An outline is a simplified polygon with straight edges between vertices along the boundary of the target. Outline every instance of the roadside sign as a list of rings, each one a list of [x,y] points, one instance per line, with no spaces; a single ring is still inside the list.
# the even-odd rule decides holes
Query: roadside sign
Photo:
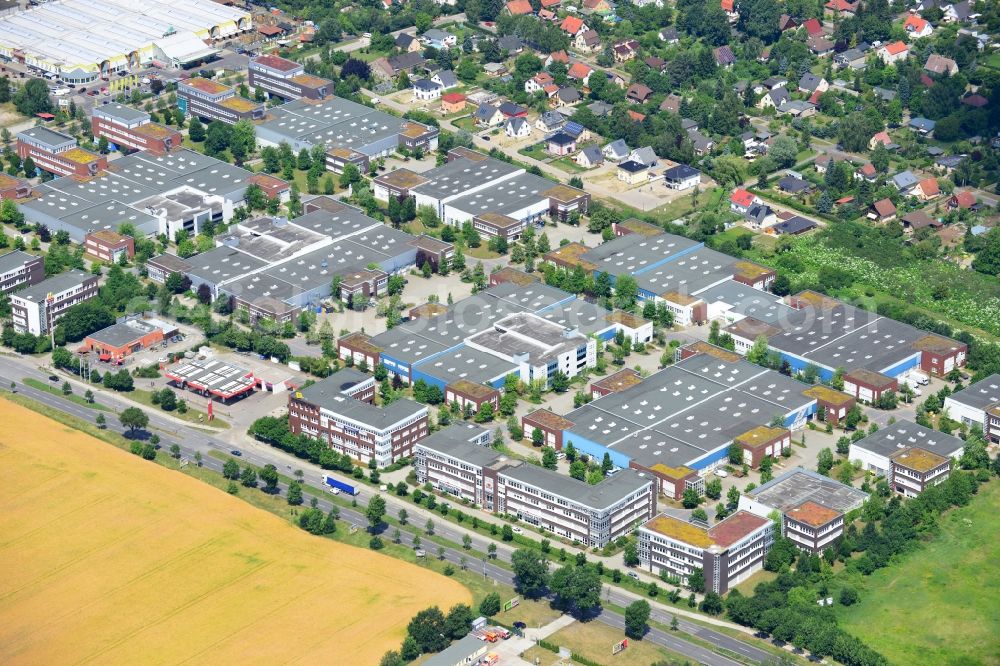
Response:
[[[626,638],[612,646],[612,655],[616,655],[620,653],[625,650],[628,646],[628,639]]]
[[[515,597],[507,601],[503,606],[503,611],[505,612],[511,610],[519,604],[519,597]]]

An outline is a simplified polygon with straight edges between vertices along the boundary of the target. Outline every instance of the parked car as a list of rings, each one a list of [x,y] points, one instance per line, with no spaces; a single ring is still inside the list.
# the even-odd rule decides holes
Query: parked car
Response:
[[[714,471],[715,475],[720,478],[725,478],[728,476],[728,472],[723,469],[719,468]]]

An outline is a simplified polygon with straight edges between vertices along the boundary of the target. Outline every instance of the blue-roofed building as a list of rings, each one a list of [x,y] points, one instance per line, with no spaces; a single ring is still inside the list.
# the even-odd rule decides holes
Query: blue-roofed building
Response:
[[[923,135],[927,135],[932,133],[936,125],[935,121],[922,117],[915,118],[912,118],[909,122],[909,127]]]

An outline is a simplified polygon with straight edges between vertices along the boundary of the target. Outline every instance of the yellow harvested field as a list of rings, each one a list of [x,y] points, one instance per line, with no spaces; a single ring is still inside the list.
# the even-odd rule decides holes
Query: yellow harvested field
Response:
[[[399,560],[310,535],[272,515],[197,480],[146,461],[5,400],[0,403],[0,463],[5,478],[0,491],[0,664],[326,663],[373,664],[386,650],[399,647],[409,619],[422,608],[471,602],[471,593],[455,581]]]

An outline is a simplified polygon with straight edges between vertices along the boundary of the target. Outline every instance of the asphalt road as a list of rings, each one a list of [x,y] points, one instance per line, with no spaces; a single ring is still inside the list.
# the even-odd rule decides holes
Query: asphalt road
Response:
[[[173,443],[179,444],[183,458],[192,460],[196,451],[201,451],[204,467],[221,473],[223,462],[206,454],[213,449],[228,453],[233,446],[198,428],[181,425],[166,418],[154,410],[146,409],[150,422],[148,430],[157,431],[161,438],[161,450],[165,455]],[[9,387],[12,381],[17,383],[17,392],[59,411],[92,422],[98,412],[53,394],[24,385],[23,377],[31,377],[58,387],[66,379],[61,375],[57,382],[48,382],[49,373],[36,368],[28,369],[23,363],[8,357],[0,357],[0,386]],[[678,616],[678,633],[685,633],[759,663],[763,663],[773,658],[771,654],[709,628],[685,620]],[[737,662],[681,638],[675,633],[651,629],[646,639],[708,666],[735,666]],[[510,585],[514,584],[513,573],[489,560],[481,561],[461,549],[445,548],[444,559],[457,566],[464,564],[470,570],[483,573],[485,577]],[[292,466],[284,463],[278,452],[241,449],[241,461],[260,467],[272,463],[286,476],[292,475]],[[306,476],[303,490],[307,505],[313,495],[317,498],[320,510],[329,511],[333,504],[319,486],[323,480]],[[390,495],[385,495],[388,515],[395,517],[400,508],[406,508],[411,517],[411,529],[423,533],[424,518],[417,519],[417,509]],[[97,395],[97,401],[113,409],[114,413],[106,415],[109,430],[122,431],[115,415],[131,404],[103,392]],[[496,543],[498,560],[509,562],[512,549],[501,543],[479,537],[472,537],[472,549],[486,553],[489,543]],[[340,507],[341,523],[367,529],[367,520],[362,509]],[[435,534],[454,543],[461,543],[464,534],[443,519],[435,521]],[[617,606],[626,606],[636,598],[616,588],[605,586],[603,597]],[[624,627],[624,617],[612,611],[604,610],[596,620],[620,628]],[[650,618],[662,624],[670,624],[670,612],[654,608]],[[437,556],[438,545],[422,538],[429,557]],[[414,533],[402,529],[401,543],[412,546]],[[357,497],[361,501],[374,493],[365,488]],[[384,540],[392,539],[393,528],[381,533]],[[348,476],[336,475],[348,482],[352,481]],[[279,491],[284,492],[287,488],[282,484]]]

